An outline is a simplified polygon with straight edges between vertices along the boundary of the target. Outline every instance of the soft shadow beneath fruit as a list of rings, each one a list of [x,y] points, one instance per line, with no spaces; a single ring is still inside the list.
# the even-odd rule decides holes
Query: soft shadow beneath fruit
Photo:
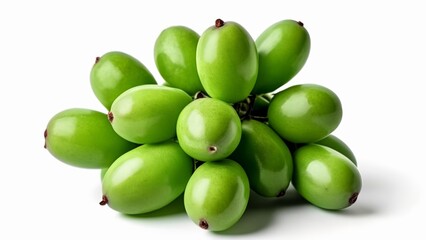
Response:
[[[223,235],[237,235],[250,234],[256,232],[262,231],[273,225],[272,223],[275,219],[275,213],[280,210],[284,208],[293,208],[299,205],[304,205],[309,204],[290,186],[285,195],[279,198],[266,198],[259,195],[252,191],[250,195],[250,200],[248,205],[246,211],[240,220],[231,228],[221,232],[214,232],[214,234]]]

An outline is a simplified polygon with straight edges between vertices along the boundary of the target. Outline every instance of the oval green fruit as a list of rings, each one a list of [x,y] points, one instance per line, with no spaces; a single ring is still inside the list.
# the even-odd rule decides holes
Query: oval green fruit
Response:
[[[235,103],[243,100],[249,95],[253,88],[256,81],[258,66],[258,57],[256,47],[254,41],[247,31],[240,24],[231,21],[225,22],[218,18],[215,25],[208,28],[201,35],[197,46],[196,57],[197,70],[202,84],[205,90],[209,96],[230,103]]]
[[[113,102],[113,101],[124,91],[132,87],[145,84],[156,84],[156,81],[151,73],[144,64],[134,57],[126,53],[117,51],[112,51],[106,53],[100,57],[96,57],[96,61],[91,70],[90,75],[90,80],[92,89],[95,95],[104,107],[109,111]]]
[[[150,212],[162,208],[170,203],[182,194],[189,179],[193,171],[193,163],[192,158],[185,154],[177,143],[173,141],[168,141],[158,144],[146,144],[138,147],[124,154],[113,163],[108,169],[103,177],[102,186],[102,190],[103,196],[100,205],[106,205],[119,212],[126,214],[140,214]]]
[[[271,127],[283,138],[294,143],[308,143],[317,141],[327,136],[337,128],[341,121],[343,112],[340,100],[334,92],[323,86],[315,84],[299,84],[287,88],[275,94],[270,103],[268,111],[268,120]]]
[[[184,194],[184,204],[186,212],[190,219],[196,224],[202,228],[211,231],[222,231],[230,228],[240,220],[244,213],[248,203],[250,190],[249,181],[244,169],[235,161],[228,159],[217,161],[204,163],[196,169],[187,184]]]
[[[353,152],[347,144],[339,138],[336,136],[331,134],[326,137],[314,143],[326,146],[338,151],[347,157],[356,165],[357,165],[357,161],[355,156]]]
[[[196,49],[200,35],[188,27],[182,26],[172,26],[163,30],[156,39],[154,47],[154,55],[155,63],[159,72],[165,81],[174,87],[182,89],[190,95],[194,95],[196,92],[204,90],[199,78],[196,66]]]
[[[346,208],[355,203],[362,187],[362,179],[357,167],[345,156],[332,148],[316,144],[308,144],[297,149],[294,154],[294,171],[292,183],[299,194],[309,202],[318,207],[331,210],[338,210]]]
[[[229,156],[237,147],[241,138],[241,121],[235,109],[229,104],[218,99],[210,98],[200,98],[193,101],[183,109],[178,118],[176,131],[179,143],[184,151],[195,159],[202,161],[213,161],[223,159]]]
[[[257,94],[272,92],[285,84],[293,78],[304,66],[308,58],[310,51],[310,36],[307,30],[304,26],[302,22],[289,19],[284,19],[270,26],[263,32],[259,36],[255,41],[259,58],[259,64],[257,80],[252,92],[252,93]]]
[[[238,162],[243,167],[249,178],[251,189],[261,196],[268,197],[279,197],[284,195],[292,179],[293,165],[291,152],[285,143],[269,126],[262,122],[255,120],[244,120],[242,123],[242,135],[241,140],[237,148],[232,154],[230,158]]]
[[[57,159],[65,163],[76,167],[87,168],[105,168],[110,166],[119,156],[132,149],[138,146],[138,145],[128,141],[119,136],[112,128],[105,113],[90,109],[78,108],[70,108],[57,113],[50,119],[44,132],[45,142],[45,148]]]
[[[158,85],[140,85],[127,90],[120,95],[113,103],[110,111],[108,115],[113,129],[121,136],[129,141],[141,144],[145,144],[156,143],[171,139],[176,137],[176,123],[181,110],[192,101],[192,97],[182,90],[177,88]]]

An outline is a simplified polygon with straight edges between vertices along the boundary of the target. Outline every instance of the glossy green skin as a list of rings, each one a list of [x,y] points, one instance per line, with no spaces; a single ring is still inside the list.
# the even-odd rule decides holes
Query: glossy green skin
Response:
[[[343,112],[340,100],[334,92],[323,86],[315,84],[299,84],[287,88],[277,93],[271,101],[268,111],[268,120],[271,127],[283,138],[294,143],[308,143],[317,141],[327,136],[337,128],[341,121]]]
[[[237,147],[241,138],[241,122],[239,116],[231,105],[217,99],[211,98],[201,98],[195,100],[186,106],[182,111],[179,116],[177,124],[177,138],[184,151],[195,159],[202,161],[213,161],[223,159],[229,156]]]
[[[293,163],[292,156],[290,151],[282,139],[268,126],[264,123],[254,120],[244,120],[242,123],[242,135],[240,143],[237,148],[230,157],[239,163],[245,170],[249,178],[251,189],[261,196],[268,197],[280,197],[284,195],[291,181],[293,170]]]
[[[259,64],[257,81],[251,93],[258,94],[272,92],[285,84],[293,78],[304,66],[309,56],[311,43],[308,31],[296,21],[290,19],[286,19],[275,23],[262,32],[256,40],[256,45],[259,58]]]
[[[101,56],[93,66],[90,73],[90,80],[92,89],[95,95],[104,107],[109,111],[113,102],[113,101],[122,93],[126,90],[137,85],[150,84],[156,84],[156,80],[146,66],[133,56],[123,52],[111,51]]]
[[[171,139],[176,137],[176,123],[181,110],[192,101],[192,97],[182,90],[176,88],[158,85],[140,85],[132,88],[126,91],[117,98],[112,105],[110,113],[113,117],[111,123],[114,130],[121,136],[129,141],[134,142],[139,144],[156,143]]]
[[[100,172],[100,173],[101,180],[103,180],[104,177],[106,172],[108,169],[109,168],[102,168]]]
[[[103,168],[108,167],[122,154],[138,146],[137,145],[122,138],[114,131],[109,122],[106,114],[94,110],[81,108],[71,108],[62,111],[54,115],[49,121],[47,125],[45,139],[45,148],[57,159],[65,163],[76,167],[85,168]]]
[[[161,208],[170,203],[182,194],[189,179],[193,171],[193,162],[191,158],[183,152],[178,143],[171,141],[167,141],[159,144],[146,144],[136,148],[123,155],[114,162],[108,169],[104,176],[102,183],[102,190],[103,194],[107,199],[109,207],[119,212],[127,214],[138,214],[150,212]]]
[[[188,27],[182,26],[171,26],[162,31],[157,38],[154,47],[154,57],[156,66],[163,79],[171,85],[171,86],[182,89],[190,95],[194,95],[196,92],[204,90],[198,75],[196,64],[196,49],[200,35]]]
[[[294,155],[294,170],[292,184],[300,195],[312,204],[323,209],[338,210],[346,208],[352,205],[355,201],[362,188],[362,179],[357,167],[344,155],[331,148],[322,145],[314,144],[308,144],[297,149]]]
[[[255,84],[258,70],[258,57],[256,47],[254,41],[246,30],[242,26],[237,23],[229,21],[225,23],[222,27],[217,28],[214,26],[210,27],[204,31],[199,40],[196,53],[196,61],[198,73],[202,84],[205,90],[209,96],[231,103],[242,101],[250,94]]]
[[[220,161],[206,162],[197,168],[191,177],[186,187],[184,194],[184,204],[186,212],[191,220],[196,224],[204,229],[211,231],[222,231],[230,228],[240,220],[246,209],[248,203],[250,190],[249,181],[244,169],[235,161],[229,159],[225,159]]]
[[[346,143],[336,136],[331,134],[330,135],[316,142],[315,143],[329,147],[341,153],[347,157],[356,165],[357,165],[357,161],[355,156],[353,152]]]

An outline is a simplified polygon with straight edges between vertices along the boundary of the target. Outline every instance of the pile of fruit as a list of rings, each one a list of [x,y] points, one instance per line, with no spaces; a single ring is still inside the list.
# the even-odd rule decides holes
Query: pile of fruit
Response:
[[[302,22],[286,19],[272,24],[254,40],[245,28],[236,22],[218,19],[200,35],[188,27],[172,26],[163,30],[156,39],[154,49],[155,64],[165,84],[160,84],[139,60],[124,52],[112,51],[96,58],[90,74],[90,83],[94,93],[106,111],[80,108],[66,109],[54,115],[48,123],[44,133],[45,147],[55,158],[71,166],[101,170],[102,192],[100,204],[124,214],[141,214],[161,209],[182,195],[186,213],[195,224],[210,231],[222,231],[230,228],[241,219],[250,200],[250,192],[266,198],[284,197],[290,185],[308,202],[322,209],[340,210],[351,206],[357,199],[362,183],[354,154],[344,142],[332,133],[342,121],[342,105],[337,95],[327,87],[316,84],[301,84],[285,87],[284,85],[296,75],[306,63],[310,50],[310,36]]]

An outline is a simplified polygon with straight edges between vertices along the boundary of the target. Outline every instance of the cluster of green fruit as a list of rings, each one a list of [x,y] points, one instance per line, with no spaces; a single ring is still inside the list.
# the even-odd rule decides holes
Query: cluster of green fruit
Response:
[[[283,197],[291,183],[303,198],[314,205],[324,209],[338,210],[351,206],[356,200],[361,188],[361,179],[354,154],[344,142],[332,134],[342,120],[342,105],[336,94],[326,87],[316,84],[300,84],[278,90],[302,69],[310,53],[310,36],[302,23],[289,19],[280,21],[267,28],[255,41],[239,23],[218,19],[200,35],[185,26],[172,26],[162,31],[156,40],[154,49],[155,63],[165,83],[160,85],[145,66],[135,58],[123,52],[111,51],[97,58],[90,75],[93,92],[106,109],[106,113],[90,109],[72,108],[58,113],[50,119],[45,132],[45,147],[56,158],[75,167],[101,169],[102,187],[102,199],[100,203],[124,214],[139,214],[154,211],[164,207],[183,194],[185,211],[190,219],[202,228],[212,231],[221,231],[229,228],[239,221],[246,209],[251,191],[265,198]]]

